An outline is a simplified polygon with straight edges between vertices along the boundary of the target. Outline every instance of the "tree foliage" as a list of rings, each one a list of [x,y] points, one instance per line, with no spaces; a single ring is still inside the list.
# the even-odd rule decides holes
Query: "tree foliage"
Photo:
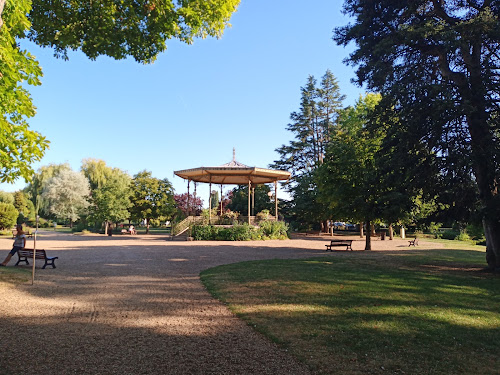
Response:
[[[316,177],[321,195],[320,200],[330,208],[334,217],[355,222],[365,222],[368,226],[376,219],[380,219],[382,208],[380,204],[381,190],[377,160],[377,153],[380,149],[383,135],[370,132],[367,125],[370,120],[370,115],[381,98],[378,94],[369,94],[359,99],[354,107],[347,108],[341,116],[338,129],[332,137],[328,146],[325,163],[318,170]],[[371,250],[370,238],[367,234],[365,250]]]
[[[0,202],[12,204],[14,204],[14,198],[13,193],[2,191],[0,191]]]
[[[103,160],[97,160],[85,159],[82,165],[82,171],[89,180],[89,184],[91,188],[91,194],[89,211],[90,211],[89,219],[96,223],[108,222],[118,222],[130,217],[130,214],[128,210],[131,206],[130,197],[130,192],[131,178],[128,174],[117,168],[109,168]]]
[[[230,210],[235,212],[239,212],[241,215],[246,216],[248,215],[248,185],[242,185],[233,189],[230,200],[226,207]],[[273,205],[268,194],[271,190],[268,185],[258,185],[255,187],[254,208],[254,213],[257,213],[263,210],[273,211]]]
[[[14,205],[9,203],[0,202],[0,229],[4,230],[2,229],[12,228],[16,223],[17,218],[19,213],[18,212]]]
[[[306,85],[301,88],[301,102],[299,111],[290,115],[291,122],[286,128],[294,135],[294,140],[276,150],[281,158],[270,165],[273,168],[286,170],[292,172],[292,177],[286,188],[291,193],[295,207],[294,211],[297,220],[307,223],[316,223],[328,219],[322,206],[317,200],[313,175],[315,170],[323,163],[326,147],[334,132],[344,97],[341,93],[337,80],[331,71],[327,70],[323,76],[319,85],[313,76],[308,77]]]
[[[47,185],[48,181],[63,171],[70,171],[71,167],[66,163],[64,164],[51,164],[46,166],[42,166],[33,176],[31,181],[24,190],[29,199],[32,201],[35,207],[35,213],[46,217],[50,217],[50,211],[48,206],[48,202],[44,200],[42,194]]]
[[[35,58],[28,52],[19,48],[16,39],[23,37],[25,32],[31,27],[26,15],[30,9],[31,2],[27,0],[6,0],[2,14],[0,8],[0,16],[3,20],[3,24],[0,28],[0,176],[0,182],[12,182],[20,177],[28,181],[33,173],[31,163],[41,160],[48,145],[48,141],[43,136],[29,128],[27,119],[35,115],[35,110],[29,93],[23,83],[30,85],[40,85],[40,79],[42,72]]]
[[[368,0],[345,0],[345,12],[354,18],[353,23],[336,30],[335,39],[342,46],[354,41],[357,47],[347,61],[357,66],[357,81],[371,89],[381,92],[387,103],[386,107],[393,106],[401,123],[407,126],[399,132],[399,138],[405,145],[409,154],[417,154],[419,149],[434,155],[443,175],[458,179],[465,178],[473,172],[482,205],[482,213],[487,241],[487,258],[490,267],[500,267],[500,131],[499,111],[500,89],[499,81],[500,63],[498,52],[500,41],[500,2],[488,1],[384,0],[376,2]]]
[[[68,1],[62,0],[0,0],[0,182],[12,182],[21,176],[28,181],[33,173],[31,163],[41,160],[49,143],[46,138],[29,128],[27,119],[35,114],[35,108],[28,92],[22,84],[39,85],[42,72],[35,58],[28,52],[20,49],[16,40],[27,37],[42,47],[53,47],[56,56],[67,59],[69,50],[80,50],[93,60],[103,54],[119,60],[131,56],[138,62],[148,63],[154,61],[158,54],[166,49],[166,40],[174,38],[190,44],[195,38],[220,37],[229,23],[229,19],[238,7],[240,0],[186,0],[182,1],[164,0],[97,0],[93,1],[81,0]]]
[[[194,215],[200,215],[202,211],[203,207],[203,200],[198,196],[196,197],[192,194],[182,193],[184,194],[175,194],[174,199],[176,208],[181,211],[183,216]]]
[[[48,209],[50,213],[63,220],[69,220],[71,226],[73,222],[79,219],[81,215],[85,213],[89,204],[88,200],[90,192],[89,183],[83,174],[79,172],[75,172],[71,170],[64,169],[55,176],[48,180],[43,190],[42,195],[43,199],[48,203]]]
[[[67,51],[79,49],[93,60],[100,55],[106,55],[119,60],[131,55],[137,62],[152,62],[158,54],[166,49],[166,40],[175,39],[191,44],[196,37],[220,37],[229,23],[230,16],[237,10],[240,0],[185,0],[181,1],[167,0],[162,1],[154,0],[75,0],[71,1],[57,0],[48,1],[42,0],[33,0],[33,6],[29,18],[33,24],[28,37],[39,45],[53,47],[56,55],[67,58]]]
[[[131,187],[131,201],[132,205],[130,211],[131,215],[134,220],[139,220],[146,219],[147,223],[147,229],[146,233],[149,233],[149,224],[152,219],[170,220],[175,212],[175,204],[173,196],[173,189],[171,183],[166,179],[158,179],[153,177],[150,171],[142,171],[135,175],[132,180]]]

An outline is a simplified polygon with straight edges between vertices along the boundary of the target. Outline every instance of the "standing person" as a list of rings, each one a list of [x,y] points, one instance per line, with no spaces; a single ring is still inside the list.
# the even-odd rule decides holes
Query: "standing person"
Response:
[[[2,263],[0,263],[0,266],[6,266],[14,254],[16,254],[19,250],[24,248],[26,244],[26,237],[21,224],[18,224],[16,227],[17,232],[15,238],[12,250],[10,252]]]

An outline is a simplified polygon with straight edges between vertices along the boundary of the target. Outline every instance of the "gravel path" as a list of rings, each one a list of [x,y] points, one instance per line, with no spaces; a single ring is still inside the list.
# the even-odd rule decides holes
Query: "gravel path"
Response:
[[[309,374],[307,368],[239,320],[222,304],[209,295],[198,279],[200,271],[218,265],[247,260],[325,256],[324,244],[327,239],[310,238],[285,241],[245,242],[184,242],[166,241],[162,236],[79,236],[47,232],[38,237],[37,247],[46,249],[50,256],[59,256],[56,269],[37,269],[35,285],[26,284],[13,287],[0,284],[0,374],[18,375],[81,374]],[[406,249],[407,241],[374,241],[374,249]],[[12,240],[0,239],[0,257],[4,257],[11,248]],[[359,251],[364,247],[359,238],[352,246]],[[340,257],[345,252],[329,254]],[[32,247],[31,239],[26,247]],[[9,266],[16,264],[13,258]]]

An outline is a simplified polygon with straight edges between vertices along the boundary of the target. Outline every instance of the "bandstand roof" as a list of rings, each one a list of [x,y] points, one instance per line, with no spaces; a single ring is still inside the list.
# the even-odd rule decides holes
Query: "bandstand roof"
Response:
[[[252,167],[240,163],[235,160],[235,154],[233,149],[233,160],[220,166],[210,167],[201,167],[183,170],[175,171],[174,174],[184,179],[199,182],[219,184],[238,185],[244,185],[249,183],[249,181],[253,184],[263,184],[283,180],[288,180],[291,174],[287,171],[273,170],[264,168]]]

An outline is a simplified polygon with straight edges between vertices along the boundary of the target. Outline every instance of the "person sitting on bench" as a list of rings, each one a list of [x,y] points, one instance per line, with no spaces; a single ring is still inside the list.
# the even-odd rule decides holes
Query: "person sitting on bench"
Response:
[[[23,230],[22,224],[18,224],[16,228],[17,230],[12,250],[9,253],[5,259],[1,264],[0,262],[0,266],[6,266],[14,254],[16,254],[19,250],[24,248],[26,244],[26,236]]]

